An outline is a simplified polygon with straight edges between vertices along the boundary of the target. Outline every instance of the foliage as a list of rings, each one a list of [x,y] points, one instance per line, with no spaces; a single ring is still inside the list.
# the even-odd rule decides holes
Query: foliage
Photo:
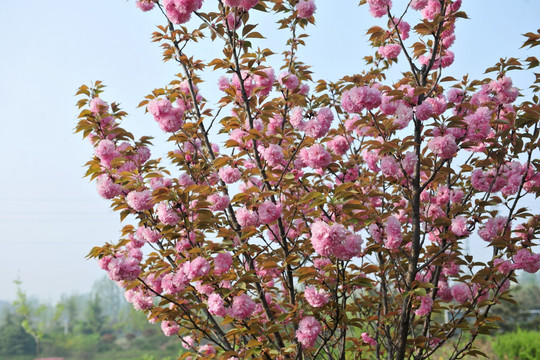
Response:
[[[493,348],[496,353],[501,359],[530,360],[537,360],[540,356],[540,331],[525,331],[518,329],[517,332],[503,334],[497,337],[493,344]]]
[[[333,81],[318,79],[298,57],[298,48],[309,45],[307,29],[315,23],[313,0],[225,0],[202,5],[202,0],[138,0],[136,4],[145,12],[154,8],[166,17],[152,38],[163,47],[163,59],[176,61],[182,72],[167,85],[153,90],[141,103],[169,136],[168,164],[150,156],[151,137],[137,139],[120,125],[127,115],[117,104],[104,102],[102,82],[80,87],[78,107],[82,109],[76,129],[94,145],[95,155],[87,164],[87,176],[96,181],[98,191],[126,221],[120,241],[93,248],[89,254],[125,292],[126,298],[153,323],[159,322],[166,336],[183,336],[183,345],[199,358],[242,359],[429,358],[451,338],[454,344],[450,359],[483,354],[473,346],[477,335],[490,333],[500,318],[489,313],[495,304],[509,299],[507,292],[518,268],[534,274],[540,267],[540,255],[533,251],[540,228],[537,210],[525,206],[524,198],[537,199],[540,189],[538,74],[527,95],[513,86],[510,72],[530,71],[540,65],[536,57],[503,59],[485,71],[493,77],[480,80],[445,76],[445,69],[453,63],[454,28],[467,16],[458,0],[366,1],[372,16],[388,18],[386,27],[372,26],[367,33],[375,50],[357,72]],[[269,63],[275,51],[257,46],[263,35],[257,31],[257,17],[272,17],[289,36],[278,77]],[[207,62],[185,52],[186,46],[206,39],[219,44],[213,59]],[[470,238],[485,242],[491,258],[485,263],[464,251],[464,243]],[[206,71],[223,73],[215,94],[198,90]],[[400,80],[388,81],[387,72],[398,65],[397,58],[404,63]],[[228,139],[220,146],[210,141],[212,127]],[[540,45],[540,36],[529,32],[524,47]]]

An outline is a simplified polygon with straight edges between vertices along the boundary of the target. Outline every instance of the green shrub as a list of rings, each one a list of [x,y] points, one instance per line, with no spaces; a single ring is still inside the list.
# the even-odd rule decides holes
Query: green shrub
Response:
[[[536,360],[540,359],[540,331],[523,331],[519,329],[517,332],[509,333],[503,335],[499,335],[493,343],[493,349],[498,356],[502,359],[521,360]]]

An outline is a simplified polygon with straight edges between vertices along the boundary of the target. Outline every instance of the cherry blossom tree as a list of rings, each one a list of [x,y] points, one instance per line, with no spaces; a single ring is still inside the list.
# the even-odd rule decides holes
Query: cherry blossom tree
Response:
[[[494,304],[511,298],[507,292],[517,269],[534,273],[540,269],[540,255],[533,250],[540,228],[539,217],[530,206],[540,191],[538,73],[530,89],[520,91],[512,83],[510,72],[534,70],[539,64],[536,57],[503,59],[487,71],[493,78],[478,80],[444,75],[454,60],[455,27],[467,16],[458,0],[363,0],[359,4],[374,17],[387,19],[386,27],[373,26],[367,31],[373,50],[358,67],[358,72],[331,82],[314,78],[309,66],[297,56],[317,15],[314,0],[215,0],[138,0],[134,3],[142,10],[162,12],[164,22],[152,36],[162,46],[164,60],[177,62],[181,73],[169,83],[147,95],[140,105],[169,137],[168,161],[151,158],[149,136],[137,139],[120,125],[127,114],[114,103],[106,103],[101,82],[78,89],[80,114],[77,129],[94,147],[94,156],[88,163],[87,176],[96,181],[98,192],[126,222],[120,241],[93,248],[90,255],[125,292],[126,299],[161,327],[166,336],[180,336],[187,351],[183,358],[259,359],[427,359],[448,342],[454,359],[482,353],[473,346],[477,336],[494,329],[499,318],[489,314]],[[258,32],[254,16],[272,17],[289,36],[280,69],[271,67],[268,60],[275,52],[256,44],[264,36]],[[220,51],[207,63],[184,49],[208,36]],[[222,72],[212,99],[198,88],[206,72]],[[484,262],[467,253],[463,246],[467,240],[484,242],[490,259]],[[540,45],[540,33],[527,33],[524,48]],[[396,82],[386,79],[389,69],[399,66],[402,75]]]

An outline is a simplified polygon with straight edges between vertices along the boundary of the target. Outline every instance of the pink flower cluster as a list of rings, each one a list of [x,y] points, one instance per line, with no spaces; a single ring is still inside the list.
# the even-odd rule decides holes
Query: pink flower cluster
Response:
[[[211,195],[207,199],[210,204],[209,209],[213,211],[222,211],[226,209],[229,205],[230,204],[230,200],[229,196],[225,195],[220,195],[216,193]]]
[[[125,291],[124,295],[126,299],[129,303],[133,304],[134,308],[139,311],[150,309],[153,305],[153,297],[138,289],[136,288]]]
[[[315,144],[307,148],[302,148],[300,151],[300,157],[303,162],[308,166],[314,169],[325,168],[331,163],[332,157],[330,153],[320,144]]]
[[[177,224],[180,220],[180,217],[176,210],[169,207],[169,205],[165,202],[160,202],[156,207],[156,211],[158,218],[163,225],[168,225],[173,226]]]
[[[233,299],[233,300],[229,314],[232,317],[242,320],[246,319],[252,315],[256,307],[256,303],[252,300],[250,296],[244,293],[241,294],[236,296]]]
[[[533,253],[527,249],[523,248],[523,249],[518,250],[516,254],[512,258],[514,262],[514,268],[523,270],[530,273],[535,273],[539,271],[540,267],[540,254]]]
[[[178,24],[182,24],[190,20],[191,14],[195,11],[199,10],[202,6],[203,0],[163,0],[162,4],[166,11],[168,17],[173,23]]]
[[[145,190],[141,191],[131,191],[126,197],[126,201],[129,206],[134,210],[138,212],[142,212],[150,209],[153,207],[152,192],[149,190]]]
[[[231,82],[225,77],[221,77],[218,82],[218,86],[221,91],[224,91],[231,86],[236,90],[236,99],[241,102],[243,102],[242,85],[243,85],[247,97],[251,97],[255,93],[260,96],[268,96],[273,87],[274,82],[276,81],[274,70],[271,68],[265,68],[257,74],[252,74],[246,71],[241,71],[241,80],[237,74],[233,74]]]
[[[250,210],[245,207],[241,207],[235,211],[235,215],[239,225],[243,227],[257,226],[259,223],[259,217],[256,211]]]
[[[316,342],[318,336],[322,328],[320,324],[317,319],[312,316],[305,317],[299,322],[298,329],[296,332],[296,337],[301,344],[302,344],[304,348],[310,348],[314,346]]]
[[[365,87],[355,87],[349,90],[343,92],[342,97],[342,106],[344,110],[350,113],[360,113],[363,109],[372,110],[376,108],[381,105],[382,101],[382,96],[380,91],[371,87],[363,86]]]
[[[401,46],[398,44],[387,44],[387,45],[379,47],[378,52],[383,58],[392,59],[397,58],[399,55],[401,51]]]
[[[385,246],[390,250],[394,251],[400,248],[403,237],[401,230],[401,224],[396,216],[390,216],[387,220],[385,224],[385,229],[386,237],[384,241]]]
[[[234,168],[230,166],[226,166],[221,168],[220,168],[218,172],[220,178],[227,184],[231,184],[237,182],[241,177],[241,173],[239,169],[238,168]]]
[[[369,10],[373,17],[380,17],[384,16],[387,12],[387,7],[391,8],[392,4],[391,0],[366,0],[369,5]]]
[[[131,281],[137,279],[141,271],[139,263],[139,254],[127,254],[127,255],[119,253],[115,256],[110,256],[110,255],[102,257],[99,261],[99,265],[102,269],[107,271],[110,279],[114,281]],[[132,256],[136,255],[137,257]]]
[[[278,220],[281,216],[282,212],[282,208],[281,204],[275,204],[271,201],[268,200],[259,205],[258,212],[258,216],[261,223],[265,224],[269,224]]]
[[[227,272],[228,272],[231,267],[233,260],[231,254],[227,252],[223,252],[225,253],[219,253],[214,259],[214,273],[217,275],[221,275]]]
[[[315,250],[319,255],[326,256],[335,256],[340,259],[345,260],[349,260],[354,257],[359,256],[363,240],[359,235],[349,232],[343,225],[336,223],[329,225],[322,221],[316,221],[311,226],[311,242]]]
[[[102,139],[94,149],[96,155],[100,160],[102,166],[108,169],[112,168],[111,162],[115,159],[121,157],[121,153],[118,151],[114,142],[108,139]]]
[[[137,0],[136,5],[138,8],[145,12],[153,9],[155,5],[155,4],[153,0]]]
[[[154,117],[154,118],[158,123],[161,129],[166,132],[176,132],[182,127],[183,123],[184,110],[180,108],[174,108],[169,100],[165,99],[154,99],[149,102],[147,109]]]
[[[332,122],[334,118],[333,114],[330,109],[326,108],[322,108],[318,111],[316,116],[312,117],[309,121],[304,121],[303,109],[299,107],[292,108],[291,114],[290,121],[293,126],[301,131],[307,132],[305,134],[314,138],[320,138],[327,134],[331,126]]]
[[[377,342],[371,337],[370,337],[368,333],[365,332],[361,334],[361,337],[363,342],[368,344],[371,346],[377,346]]]
[[[313,0],[300,0],[296,5],[296,9],[298,18],[307,18],[312,17],[316,10],[316,6]]]
[[[313,286],[309,286],[307,287],[306,287],[304,292],[304,296],[307,301],[311,306],[316,308],[321,307],[325,305],[329,302],[329,295],[322,289],[318,290],[314,287]]]
[[[115,184],[108,174],[103,174],[98,177],[96,183],[97,187],[97,191],[99,195],[105,199],[111,199],[121,194],[122,192],[122,186],[118,184]]]
[[[428,148],[436,155],[443,159],[448,159],[453,157],[457,153],[458,149],[454,136],[450,135],[451,134],[447,134],[442,136],[437,136],[431,139],[428,143]]]
[[[167,321],[167,320],[161,322],[161,328],[165,336],[172,336],[177,334],[180,328],[178,324],[176,322],[172,321]]]
[[[414,313],[418,316],[424,316],[431,312],[433,303],[433,300],[430,294],[420,297],[421,303],[420,307]]]
[[[502,231],[503,231],[507,223],[508,218],[503,216],[497,216],[499,217],[492,218],[486,221],[483,228],[478,231],[478,235],[485,241],[489,242],[495,239],[496,236],[502,235]]]
[[[239,7],[241,8],[245,11],[247,11],[254,7],[258,2],[258,0],[224,0],[223,3],[228,6],[233,7]]]

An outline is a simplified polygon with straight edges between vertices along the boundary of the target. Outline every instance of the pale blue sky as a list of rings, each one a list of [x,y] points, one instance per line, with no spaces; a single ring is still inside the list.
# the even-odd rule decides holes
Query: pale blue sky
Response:
[[[116,215],[109,210],[108,203],[96,195],[94,185],[83,179],[83,165],[91,155],[91,146],[72,133],[77,113],[74,94],[79,85],[102,79],[108,88],[104,96],[107,101],[118,101],[131,115],[124,124],[138,136],[150,134],[164,139],[156,124],[136,106],[146,93],[169,82],[179,70],[174,64],[163,64],[159,47],[149,41],[155,25],[163,22],[158,11],[145,14],[136,9],[133,1],[113,0],[58,0],[53,3],[37,0],[15,1],[0,0],[0,137],[0,153],[4,154],[1,164],[0,197],[0,299],[12,300],[16,291],[12,281],[19,276],[26,291],[46,299],[55,299],[62,293],[89,291],[92,282],[103,274],[95,262],[83,259],[92,246],[117,239],[121,226]],[[467,73],[480,78],[484,69],[497,61],[501,56],[514,56],[522,41],[521,34],[539,28],[540,0],[465,0],[463,7],[472,20],[458,22],[455,50],[456,62],[447,72],[457,77]],[[303,61],[312,64],[316,78],[335,79],[340,76],[362,71],[362,57],[372,53],[366,45],[365,30],[378,21],[367,15],[367,7],[356,8],[357,0],[317,0],[317,28],[310,27],[312,48],[300,52]],[[283,34],[276,34],[271,24],[265,23],[260,31],[271,38],[260,45],[276,49],[276,40],[283,39]],[[208,59],[211,50],[217,48],[204,45],[193,49],[201,58]],[[211,74],[209,85],[203,88],[206,98],[215,99],[212,89],[217,75]],[[164,154],[166,147],[153,149],[154,154]],[[530,53],[540,57],[538,48]],[[526,79],[517,78],[517,86]],[[275,56],[276,66],[281,58]]]

